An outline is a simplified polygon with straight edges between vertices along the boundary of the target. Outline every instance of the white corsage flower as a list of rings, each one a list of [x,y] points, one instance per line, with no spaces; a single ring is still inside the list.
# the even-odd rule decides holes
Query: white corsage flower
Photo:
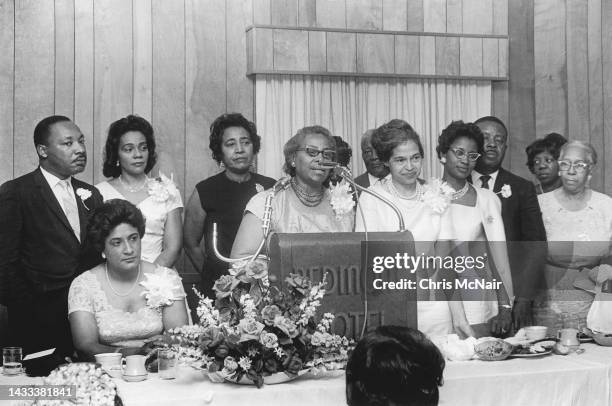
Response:
[[[264,191],[264,187],[261,184],[257,183],[256,182],[255,187],[257,193]]]
[[[342,180],[335,185],[336,186],[330,185],[330,202],[336,216],[336,219],[339,220],[345,215],[352,212],[355,205],[349,184],[343,180]]]
[[[167,201],[172,194],[176,195],[178,191],[173,181],[173,175],[169,178],[160,171],[159,173],[159,177],[155,179],[150,179],[148,182],[148,194],[154,197],[155,200],[159,202],[163,202]]]
[[[438,178],[434,178],[424,186],[424,191],[421,198],[424,203],[431,208],[432,211],[437,214],[441,214],[445,212],[452,200],[454,189],[445,182]]]
[[[500,195],[504,198],[508,198],[512,196],[512,192],[511,188],[509,184],[504,184],[501,189],[499,193],[498,191],[497,194],[502,194]]]
[[[92,195],[92,193],[90,190],[82,188],[78,188],[76,191],[77,196],[78,195],[82,202],[84,207],[88,210],[90,210],[89,209],[85,203],[85,200],[89,199]]]
[[[179,277],[172,271],[166,268],[163,272],[149,273],[144,274],[146,280],[139,283],[146,289],[140,294],[145,297],[147,302],[147,306],[154,309],[171,305],[175,299],[174,287],[181,283]]]

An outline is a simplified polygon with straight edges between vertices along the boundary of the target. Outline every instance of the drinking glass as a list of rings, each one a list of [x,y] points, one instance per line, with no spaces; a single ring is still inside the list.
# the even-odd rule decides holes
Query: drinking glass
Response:
[[[176,376],[176,363],[177,359],[176,355],[172,350],[168,349],[159,349],[158,352],[158,367],[159,377],[162,379],[174,379]]]
[[[6,375],[16,375],[22,372],[22,347],[5,347],[2,349],[3,359],[3,373]]]

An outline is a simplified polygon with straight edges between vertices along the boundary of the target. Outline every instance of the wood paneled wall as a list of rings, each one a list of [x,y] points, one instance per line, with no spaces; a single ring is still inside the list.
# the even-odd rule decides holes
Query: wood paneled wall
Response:
[[[506,0],[270,0],[254,0],[254,27],[248,32],[248,70],[249,74],[272,73],[355,76],[485,78],[493,80],[506,79],[508,70],[508,5]]]
[[[599,156],[599,162],[590,185],[595,189],[612,195],[612,47],[612,26],[608,23],[612,18],[612,2],[605,0],[535,0],[534,9],[535,119],[535,130],[538,137],[554,131],[569,138],[590,142],[595,148]]]
[[[108,126],[111,122],[128,114],[137,114],[152,121],[158,142],[159,170],[172,175],[187,198],[196,182],[218,171],[208,147],[209,126],[216,116],[227,111],[238,111],[253,119],[253,84],[246,76],[246,28],[252,24],[253,7],[250,0],[0,0],[0,94],[0,183],[31,171],[38,163],[32,140],[33,127],[41,118],[54,114],[66,115],[74,119],[86,136],[89,159],[86,170],[79,178],[92,183],[101,181],[102,152]]]

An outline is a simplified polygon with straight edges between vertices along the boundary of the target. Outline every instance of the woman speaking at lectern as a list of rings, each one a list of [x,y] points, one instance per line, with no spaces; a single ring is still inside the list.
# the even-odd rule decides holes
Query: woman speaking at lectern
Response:
[[[284,170],[290,177],[280,180],[273,189],[256,194],[248,203],[232,249],[232,258],[240,258],[256,253],[264,234],[263,228],[266,212],[269,217],[270,232],[291,233],[350,232],[353,227],[353,210],[337,216],[332,207],[330,191],[325,185],[330,175],[330,167],[323,164],[334,163],[336,157],[335,142],[328,129],[320,126],[303,127],[285,144],[283,151],[285,159]],[[272,199],[268,197],[274,192]],[[266,202],[269,206],[266,211]]]

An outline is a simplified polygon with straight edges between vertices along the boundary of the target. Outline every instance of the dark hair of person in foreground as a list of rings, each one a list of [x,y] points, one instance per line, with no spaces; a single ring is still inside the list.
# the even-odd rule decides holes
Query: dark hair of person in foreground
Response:
[[[398,326],[382,326],[369,333],[360,340],[349,358],[346,370],[346,389],[347,405],[352,406],[424,406],[437,405],[439,398],[439,387],[443,383],[444,358],[436,346],[421,332],[413,328]]]

